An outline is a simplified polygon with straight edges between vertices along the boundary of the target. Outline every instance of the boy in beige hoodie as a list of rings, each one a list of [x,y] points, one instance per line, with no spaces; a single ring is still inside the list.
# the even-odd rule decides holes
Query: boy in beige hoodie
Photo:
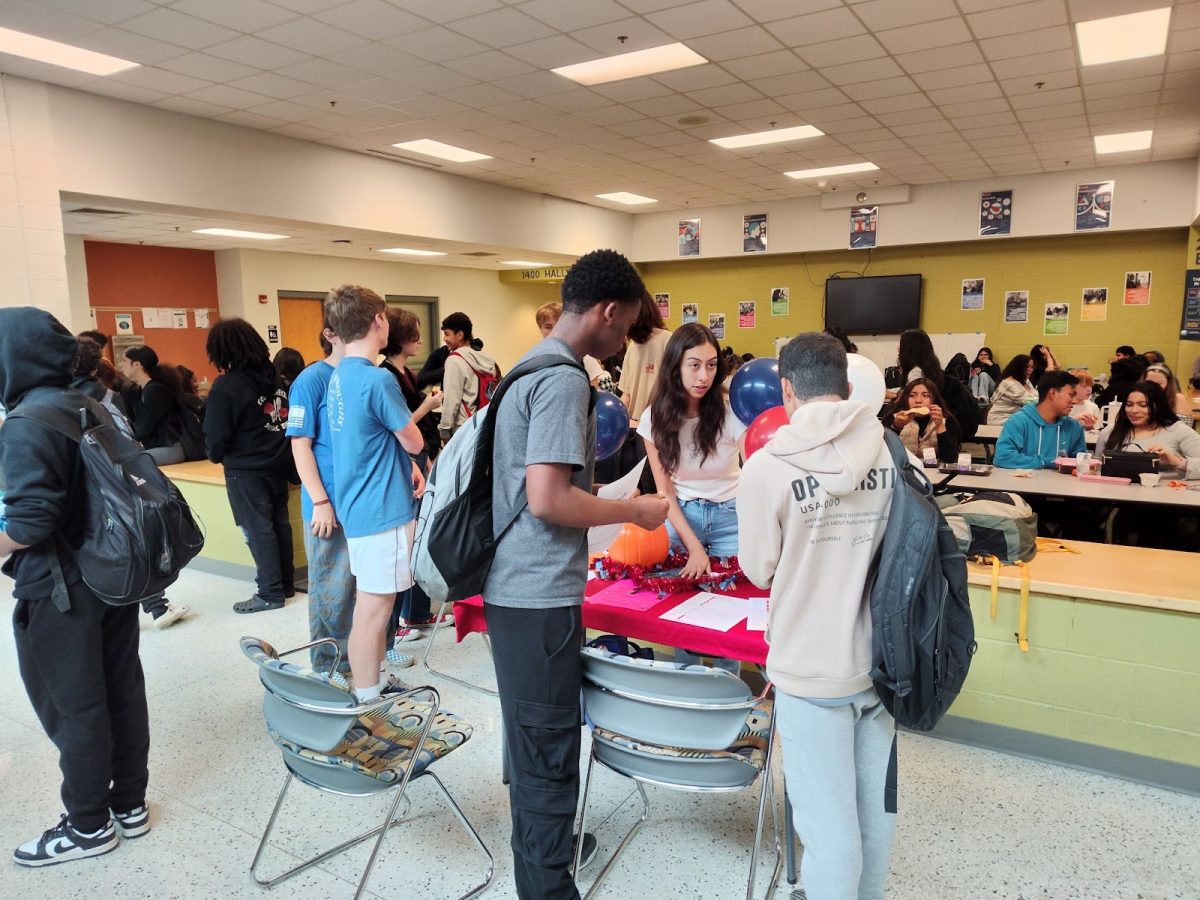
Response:
[[[767,671],[776,688],[776,714],[795,826],[805,848],[801,872],[808,900],[872,900],[883,897],[896,815],[885,811],[885,791],[895,726],[872,687],[872,629],[869,594],[876,551],[882,541],[897,475],[875,411],[851,400],[845,349],[835,337],[809,332],[793,339],[779,354],[784,403],[791,422],[744,465],[738,498],[739,561],[750,581],[770,590]]]

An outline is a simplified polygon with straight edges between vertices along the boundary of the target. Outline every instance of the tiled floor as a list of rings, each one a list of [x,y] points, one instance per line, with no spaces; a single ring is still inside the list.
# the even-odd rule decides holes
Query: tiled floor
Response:
[[[193,617],[162,633],[144,618],[142,651],[150,700],[152,833],[106,856],[39,871],[22,870],[0,859],[0,898],[263,898],[268,894],[250,882],[247,868],[282,779],[282,763],[262,730],[260,685],[237,645],[238,636],[254,633],[283,648],[306,639],[306,610],[302,595],[281,611],[237,617],[229,606],[250,593],[250,586],[228,579],[187,572],[171,596],[192,606]],[[888,897],[918,900],[977,898],[1200,898],[1200,799],[907,734],[901,740],[901,810]],[[752,794],[703,798],[659,790],[651,793],[652,818],[607,882],[603,896],[615,898],[735,898],[742,895],[755,807]],[[0,848],[5,852],[52,824],[59,812],[57,759],[31,711],[17,674],[10,629],[0,637]],[[481,861],[427,785],[413,786],[413,822],[390,833],[370,884],[372,896],[409,899],[457,897],[482,871]],[[507,797],[500,784],[497,701],[429,676],[419,666],[404,673],[411,683],[426,679],[441,689],[445,705],[475,723],[475,737],[437,767],[497,857],[498,878],[488,897],[514,898],[507,844]],[[370,826],[383,814],[383,801],[329,798],[299,787],[291,793],[280,827],[281,846],[294,853],[316,852],[323,839]],[[367,851],[362,848],[277,887],[270,896],[288,898],[348,898]],[[490,664],[482,643],[473,639],[456,648],[445,633],[434,665],[478,682],[490,681]],[[612,775],[599,777],[595,808],[603,819],[629,792]],[[633,818],[633,803],[626,804],[598,830],[602,859]],[[266,864],[282,867],[290,858],[283,849],[273,849]],[[7,615],[13,605],[4,586],[0,607]],[[759,892],[766,888],[767,866],[761,869]]]

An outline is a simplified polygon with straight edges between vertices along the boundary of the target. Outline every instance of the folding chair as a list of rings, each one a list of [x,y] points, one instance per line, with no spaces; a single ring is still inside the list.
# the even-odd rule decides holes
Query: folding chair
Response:
[[[772,687],[769,683],[757,698],[738,677],[717,668],[635,659],[596,648],[583,649],[583,697],[585,716],[592,728],[592,744],[585,784],[579,832],[584,834],[595,763],[633,780],[642,800],[642,812],[585,895],[590,898],[598,891],[608,872],[649,817],[649,802],[643,785],[648,784],[679,790],[706,793],[727,793],[750,787],[757,779],[762,781],[746,891],[746,900],[752,900],[766,811],[770,804],[776,861],[767,896],[771,897],[779,880],[782,858],[771,765],[774,730]],[[578,848],[574,870],[577,874],[580,862]]]
[[[473,683],[433,668],[429,662],[429,658],[437,632],[443,629],[433,628],[430,632],[422,657],[422,664],[430,673],[446,679],[463,687],[480,692],[493,697],[498,697],[498,691],[484,686]],[[436,620],[440,621],[448,606],[453,610],[453,603],[443,598],[436,615]],[[483,640],[486,648],[491,656],[490,638],[484,631],[480,636]]]
[[[251,865],[251,875],[258,884],[269,888],[374,836],[375,843],[354,895],[356,900],[362,895],[389,826],[400,824],[395,814],[410,782],[428,776],[437,785],[453,813],[489,862],[486,878],[458,900],[476,897],[489,887],[494,877],[494,857],[432,768],[436,761],[469,741],[473,727],[455,715],[440,710],[440,697],[433,687],[419,687],[360,705],[352,692],[329,681],[339,662],[335,641],[326,638],[279,654],[261,638],[243,637],[240,642],[243,652],[257,667],[265,690],[263,709],[269,737],[280,748],[288,773]],[[270,878],[260,877],[257,869],[293,779],[327,793],[349,796],[374,796],[394,789],[395,795],[382,824]],[[335,658],[329,673],[320,674],[280,659],[327,641],[335,647]]]

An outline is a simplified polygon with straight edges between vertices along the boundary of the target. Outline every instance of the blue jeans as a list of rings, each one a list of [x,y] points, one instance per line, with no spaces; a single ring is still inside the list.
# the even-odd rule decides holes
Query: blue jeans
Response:
[[[703,500],[680,501],[679,505],[689,526],[704,546],[708,555],[720,558],[736,557],[738,550],[738,523],[735,499],[719,503]],[[673,551],[685,551],[684,543],[669,520],[666,524]]]
[[[351,573],[348,549],[345,536],[340,527],[335,529],[329,538],[321,538],[312,534],[310,522],[305,522],[304,541],[308,564],[308,604],[310,640],[333,638],[337,643],[340,654],[337,671],[347,677],[351,676],[346,646],[351,627],[355,602],[355,579]],[[327,643],[311,648],[310,656],[313,669],[323,673],[329,671],[336,655]]]
[[[680,507],[688,524],[709,555],[724,559],[738,555],[738,523],[735,499],[718,503],[705,500],[680,501]],[[740,670],[740,661],[721,657],[712,657],[713,666],[738,674]],[[677,647],[674,655],[677,662],[688,664],[701,664],[701,656]],[[668,519],[666,524],[673,551],[686,551],[682,540]]]

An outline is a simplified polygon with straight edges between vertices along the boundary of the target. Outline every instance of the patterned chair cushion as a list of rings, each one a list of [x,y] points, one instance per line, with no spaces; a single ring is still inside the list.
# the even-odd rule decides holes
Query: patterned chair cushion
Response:
[[[344,740],[331,751],[324,753],[305,748],[271,731],[270,736],[278,745],[306,759],[328,765],[336,765],[385,782],[399,781],[411,760],[425,722],[432,709],[431,704],[406,699],[359,717],[349,729]],[[435,715],[432,727],[419,757],[414,762],[412,777],[416,777],[435,761],[461,746],[470,738],[473,730],[471,725],[453,713],[442,711]]]
[[[641,741],[598,727],[593,729],[593,737],[629,749],[660,756],[701,760],[708,759],[727,759],[749,764],[761,771],[765,763],[768,737],[773,713],[773,700],[767,698],[749,712],[744,726],[732,744],[724,750],[710,751],[660,745]]]

